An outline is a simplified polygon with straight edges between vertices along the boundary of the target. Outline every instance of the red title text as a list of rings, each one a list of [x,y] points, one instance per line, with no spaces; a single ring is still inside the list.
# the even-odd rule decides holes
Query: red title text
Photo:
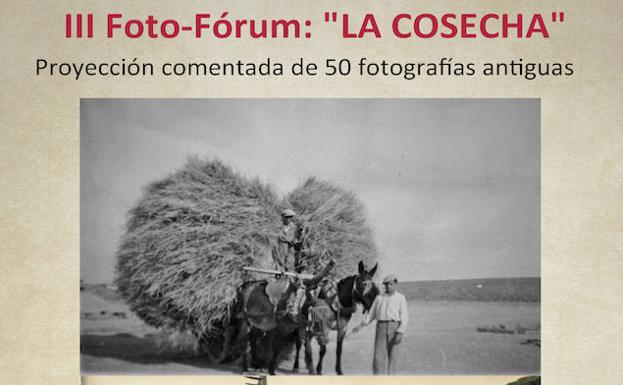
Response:
[[[196,13],[186,20],[158,17],[154,15],[148,15],[144,17],[130,17],[121,13],[109,13],[101,20],[89,13],[66,14],[65,19],[65,38],[93,38],[99,35],[109,39],[121,38],[138,39],[173,39],[187,36],[197,39],[311,39],[314,33],[312,26],[317,25],[343,39],[380,39],[386,36],[397,39],[519,39],[550,38],[555,25],[565,22],[565,12],[537,13],[482,13],[447,13],[440,15],[429,13],[399,13],[387,20],[378,18],[372,13],[357,15],[346,13],[324,12],[320,20],[288,18],[260,19],[236,17],[227,11],[217,13]]]

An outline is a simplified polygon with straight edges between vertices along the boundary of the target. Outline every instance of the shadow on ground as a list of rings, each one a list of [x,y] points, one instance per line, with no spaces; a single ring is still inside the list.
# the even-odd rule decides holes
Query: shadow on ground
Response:
[[[160,351],[153,338],[149,336],[141,337],[126,333],[120,333],[112,335],[81,335],[81,354],[101,358],[110,358],[138,364],[148,364],[148,365],[173,363],[195,367],[199,369],[217,369],[234,373],[239,375],[239,369],[233,364],[213,364],[205,357],[192,355],[187,353]]]

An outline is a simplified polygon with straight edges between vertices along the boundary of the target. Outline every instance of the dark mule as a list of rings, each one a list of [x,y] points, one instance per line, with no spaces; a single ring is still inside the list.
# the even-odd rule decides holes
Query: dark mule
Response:
[[[358,266],[358,274],[341,279],[337,284],[337,288],[333,290],[324,287],[313,301],[314,305],[308,309],[311,314],[310,329],[306,336],[305,344],[306,348],[306,362],[311,359],[311,339],[315,337],[320,346],[318,363],[315,369],[317,374],[322,374],[322,365],[328,341],[328,330],[337,330],[336,364],[335,368],[337,375],[342,375],[341,360],[343,341],[347,331],[347,327],[352,315],[356,310],[356,305],[361,303],[364,313],[369,311],[375,298],[380,292],[372,280],[377,269],[378,263],[370,270],[366,270],[362,261]]]
[[[283,309],[289,296],[296,291],[295,285],[291,284],[283,295],[281,301],[275,307],[266,292],[267,280],[248,282],[242,289],[238,312],[240,320],[240,325],[238,333],[238,344],[241,349],[241,370],[248,371],[248,360],[247,349],[249,345],[249,334],[252,327],[266,334],[268,346],[264,346],[271,354],[268,366],[269,374],[274,374],[278,358],[281,351],[291,341],[295,341],[297,346],[297,356],[293,370],[298,370],[298,353],[307,325],[307,313],[305,304],[295,320]],[[303,280],[303,284],[307,287],[315,286],[326,277],[335,264],[332,260],[319,274],[310,279]],[[306,351],[306,362],[309,362],[308,368],[311,367],[311,351]]]

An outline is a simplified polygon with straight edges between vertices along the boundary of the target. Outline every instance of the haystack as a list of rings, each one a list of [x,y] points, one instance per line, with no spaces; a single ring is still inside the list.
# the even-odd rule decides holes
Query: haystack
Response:
[[[312,177],[293,190],[285,199],[298,215],[303,229],[303,242],[302,259],[308,270],[316,271],[325,266],[329,259],[333,258],[338,262],[332,273],[333,277],[343,277],[357,272],[357,263],[362,260],[368,268],[376,262],[377,252],[373,239],[373,233],[371,228],[367,223],[366,212],[363,205],[354,194],[343,189],[329,182],[319,180]]]
[[[242,282],[242,266],[269,267],[272,246],[280,221],[275,204],[278,198],[268,186],[240,175],[219,161],[202,161],[192,158],[180,171],[162,180],[149,185],[138,203],[130,212],[125,235],[118,253],[117,282],[120,291],[135,312],[151,326],[194,331],[200,334],[219,331],[236,297],[236,291]]]
[[[245,279],[242,268],[248,266],[273,268],[272,252],[279,234],[281,209],[290,207],[297,211],[304,230],[304,245],[302,253],[307,272],[319,271],[332,257],[337,263],[333,275],[340,278],[356,272],[358,262],[363,259],[369,267],[376,258],[376,252],[363,207],[353,194],[326,182],[310,179],[280,200],[270,186],[243,176],[218,160],[204,161],[192,158],[182,169],[170,176],[149,185],[138,203],[129,213],[126,230],[117,255],[117,287],[135,313],[150,325],[191,332],[215,349],[216,343],[229,323],[238,290]]]

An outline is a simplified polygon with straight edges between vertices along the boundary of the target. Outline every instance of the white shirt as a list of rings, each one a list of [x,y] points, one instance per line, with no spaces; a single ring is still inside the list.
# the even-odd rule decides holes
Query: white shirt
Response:
[[[396,331],[404,334],[408,321],[407,301],[403,294],[396,292],[392,295],[384,294],[376,297],[370,310],[364,317],[363,324],[366,325],[375,320],[380,321],[395,321],[400,323]]]

